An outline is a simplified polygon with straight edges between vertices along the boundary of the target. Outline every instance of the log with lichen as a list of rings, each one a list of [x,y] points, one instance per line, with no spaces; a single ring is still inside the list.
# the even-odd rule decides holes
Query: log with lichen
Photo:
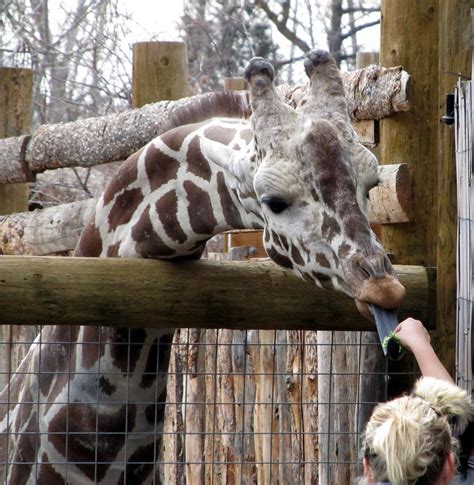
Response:
[[[0,254],[7,255],[46,255],[66,252],[74,249],[86,221],[92,215],[97,199],[88,199],[72,203],[59,205],[54,207],[0,217]],[[372,223],[388,223],[405,222],[410,219],[411,209],[411,190],[408,168],[404,163],[396,165],[379,166],[379,185],[370,191],[368,204],[369,218]]]
[[[79,166],[88,167],[109,162],[122,160],[168,129],[170,117],[195,101],[216,111],[209,116],[225,115],[224,107],[214,101],[216,93],[207,93],[175,101],[162,101],[116,114],[64,123],[40,126],[32,135],[7,138],[0,141],[0,183],[10,183],[30,181],[34,179],[34,175],[50,169]],[[408,93],[408,74],[400,68],[387,69],[379,66],[369,66],[368,68],[347,73],[343,76],[350,115],[353,120],[382,118],[398,110],[405,110],[409,108]],[[298,86],[282,86],[278,89],[287,103],[294,104],[304,95],[305,85]],[[245,108],[247,102],[246,94],[237,95],[241,97]]]

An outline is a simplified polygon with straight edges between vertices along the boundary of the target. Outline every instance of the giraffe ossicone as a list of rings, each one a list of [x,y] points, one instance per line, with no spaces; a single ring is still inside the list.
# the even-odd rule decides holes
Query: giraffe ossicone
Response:
[[[273,86],[274,73],[271,64],[261,58],[251,60],[245,72],[250,91],[251,120],[241,117],[249,108],[231,93],[222,93],[214,97],[221,118],[206,119],[201,106],[186,108],[178,125],[162,134],[124,162],[98,202],[94,215],[83,231],[76,250],[76,256],[156,258],[172,260],[200,257],[208,238],[227,229],[264,228],[264,244],[270,258],[316,286],[335,289],[351,295],[365,315],[367,302],[391,309],[399,305],[405,293],[381,245],[370,228],[366,213],[367,193],[377,182],[377,161],[369,151],[359,144],[350,124],[340,73],[333,59],[325,51],[315,50],[308,54],[304,67],[311,81],[308,91],[295,109],[283,104]],[[45,326],[0,398],[0,461],[13,463],[4,470],[7,483],[107,483],[161,483],[157,467],[165,409],[168,366],[173,330],[78,327],[66,328]]]

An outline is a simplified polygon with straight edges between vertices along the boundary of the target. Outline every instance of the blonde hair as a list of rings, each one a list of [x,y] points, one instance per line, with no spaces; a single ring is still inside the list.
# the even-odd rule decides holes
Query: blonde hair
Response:
[[[377,481],[388,481],[393,485],[431,484],[439,477],[447,456],[456,449],[456,441],[452,436],[452,426],[456,426],[456,431],[462,432],[474,415],[474,409],[466,392],[457,386],[444,381],[432,378],[422,378],[416,384],[412,394],[378,405],[375,409],[366,427],[363,451],[371,471],[373,479]]]

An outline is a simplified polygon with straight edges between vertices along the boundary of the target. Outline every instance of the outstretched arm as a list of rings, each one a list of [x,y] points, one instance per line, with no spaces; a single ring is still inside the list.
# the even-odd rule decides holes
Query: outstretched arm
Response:
[[[398,337],[402,345],[413,353],[422,373],[423,377],[432,377],[454,383],[452,378],[439,359],[433,349],[430,342],[430,336],[428,332],[421,322],[412,318],[408,318],[402,322],[395,328],[394,332]]]

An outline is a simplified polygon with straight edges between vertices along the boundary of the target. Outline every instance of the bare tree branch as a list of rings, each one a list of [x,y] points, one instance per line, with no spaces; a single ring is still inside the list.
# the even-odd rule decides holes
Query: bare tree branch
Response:
[[[310,51],[310,46],[302,39],[299,37],[288,27],[286,22],[288,19],[287,17],[283,17],[283,21],[279,19],[277,14],[270,9],[267,2],[264,0],[255,0],[254,5],[263,10],[269,19],[276,27],[281,34],[300,49],[304,52]]]
[[[380,19],[356,26],[352,29],[350,31],[346,32],[341,36],[343,40],[350,37],[355,33],[370,27],[380,24]]]
[[[342,9],[342,13],[345,14],[363,12],[369,13],[374,12],[380,12],[380,7],[356,7],[352,8],[348,8]]]

